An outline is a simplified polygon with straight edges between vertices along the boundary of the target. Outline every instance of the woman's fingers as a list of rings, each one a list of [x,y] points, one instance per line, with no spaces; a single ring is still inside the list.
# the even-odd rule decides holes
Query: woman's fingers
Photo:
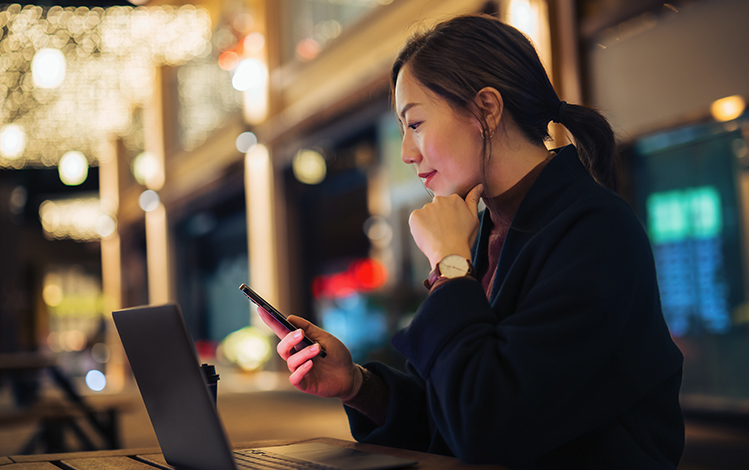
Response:
[[[304,332],[300,329],[293,331],[286,334],[277,345],[277,351],[280,357],[286,361],[290,358],[289,357],[295,353],[295,347],[303,340],[304,336]]]
[[[320,347],[317,343],[315,345],[307,347],[298,352],[292,354],[287,361],[288,368],[292,372],[296,371],[298,368],[318,355],[320,351]]]
[[[313,366],[313,360],[308,360],[299,367],[294,371],[292,373],[289,378],[290,383],[297,388],[299,386]]]
[[[321,349],[320,345],[316,343],[312,346],[308,346],[303,342],[304,336],[303,331],[300,329],[289,333],[277,344],[277,351],[280,357],[286,361],[290,371],[293,372],[303,363],[315,357],[319,354]]]

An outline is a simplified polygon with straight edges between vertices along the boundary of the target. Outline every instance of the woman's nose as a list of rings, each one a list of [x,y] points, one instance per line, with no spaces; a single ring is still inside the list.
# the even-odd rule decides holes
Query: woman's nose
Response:
[[[401,153],[402,161],[407,164],[418,163],[421,159],[420,153],[408,137],[404,137],[402,142]]]

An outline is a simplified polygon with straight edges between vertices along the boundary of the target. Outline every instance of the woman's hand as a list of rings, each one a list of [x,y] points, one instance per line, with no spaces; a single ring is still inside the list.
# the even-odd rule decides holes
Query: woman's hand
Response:
[[[350,352],[341,341],[303,318],[289,315],[288,321],[300,329],[289,332],[262,308],[258,308],[258,312],[263,320],[281,339],[277,346],[277,351],[281,358],[285,360],[291,373],[289,379],[290,383],[303,392],[323,397],[334,397],[346,401],[356,395],[362,383],[362,374],[358,366],[353,363]],[[296,351],[296,345],[307,346],[302,341],[305,335],[318,344]],[[319,355],[321,345],[325,348],[327,356],[312,360]]]
[[[479,222],[477,213],[479,200],[483,190],[483,185],[479,184],[470,191],[464,200],[459,195],[455,194],[445,197],[437,196],[422,208],[411,213],[409,223],[412,235],[418,247],[428,258],[432,268],[444,257],[453,254],[462,256],[467,259],[471,259],[471,249],[478,232]]]

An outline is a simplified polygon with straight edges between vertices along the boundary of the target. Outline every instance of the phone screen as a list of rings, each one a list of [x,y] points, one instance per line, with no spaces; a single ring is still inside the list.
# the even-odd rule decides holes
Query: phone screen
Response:
[[[245,284],[241,284],[239,288],[249,299],[259,307],[263,308],[267,312],[277,321],[289,331],[293,331],[298,329],[290,323],[288,321],[284,315],[254,291]],[[314,342],[305,336],[302,341],[307,345],[305,347],[315,344]],[[320,349],[319,357],[326,357],[326,353],[322,345]]]

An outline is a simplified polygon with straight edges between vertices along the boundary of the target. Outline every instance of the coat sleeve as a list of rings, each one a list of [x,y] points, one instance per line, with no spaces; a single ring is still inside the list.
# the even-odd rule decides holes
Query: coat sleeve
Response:
[[[612,420],[682,365],[679,351],[673,347],[661,314],[654,267],[648,240],[634,215],[622,217],[622,211],[583,210],[572,216],[562,216],[524,244],[502,286],[515,301],[503,303],[501,290],[493,309],[478,282],[468,279],[453,280],[431,294],[417,313],[411,325],[394,337],[394,346],[407,357],[424,381],[427,409],[442,437],[455,455],[467,463],[500,462],[507,465],[528,462]]]
[[[371,363],[364,366],[382,378],[390,389],[387,417],[385,424],[378,428],[368,417],[351,407],[344,406],[349,420],[352,436],[358,441],[425,452],[445,453],[446,449],[435,448],[434,427],[430,420],[424,381],[413,370],[409,363],[407,374],[380,363]]]

